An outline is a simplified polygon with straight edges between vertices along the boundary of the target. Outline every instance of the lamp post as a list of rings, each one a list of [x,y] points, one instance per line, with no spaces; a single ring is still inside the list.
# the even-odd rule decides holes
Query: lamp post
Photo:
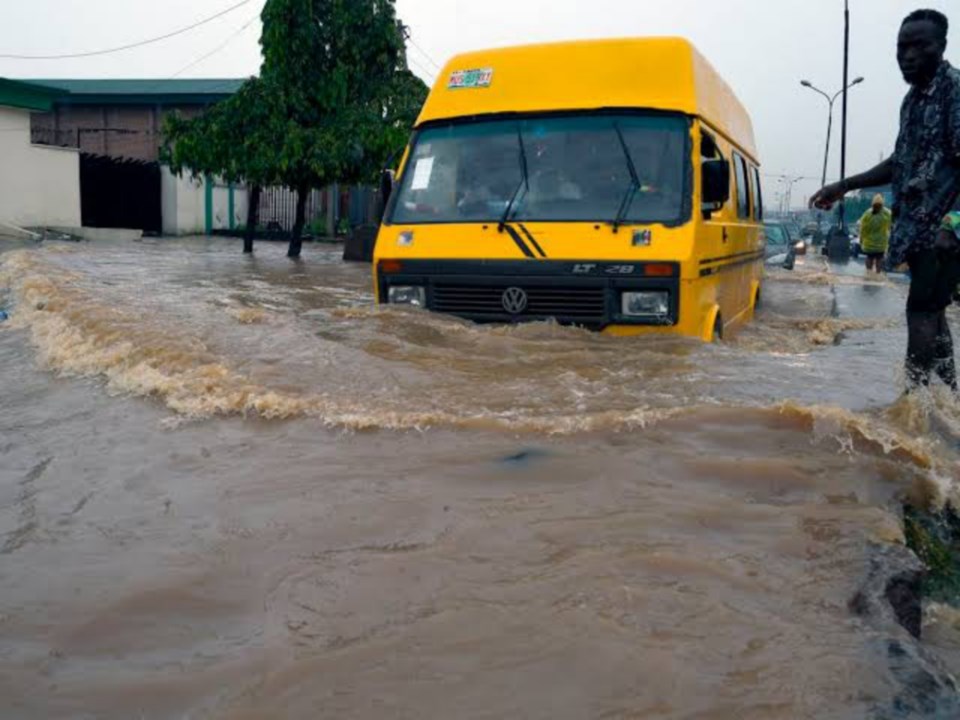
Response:
[[[794,185],[805,178],[801,176],[794,177],[790,176],[781,176],[777,181],[785,186],[781,198],[781,214],[788,217],[790,215],[792,204],[792,193]]]
[[[841,184],[846,180],[848,113],[849,78],[850,22],[849,0],[845,0],[845,8],[843,80],[842,133],[841,162]],[[839,226],[846,239],[847,233],[845,205],[845,198],[841,197],[839,205]]]
[[[830,149],[832,133],[833,111],[833,107],[836,100],[845,92],[843,88],[832,96],[815,86],[807,80],[802,80],[801,85],[823,96],[828,101],[828,123],[824,163],[823,165],[822,186],[826,185]],[[859,77],[848,85],[846,89],[851,88],[864,82],[865,78]]]

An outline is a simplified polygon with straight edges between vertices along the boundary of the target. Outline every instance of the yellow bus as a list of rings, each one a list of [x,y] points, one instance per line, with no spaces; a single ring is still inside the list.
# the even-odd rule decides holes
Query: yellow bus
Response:
[[[689,42],[672,37],[536,45],[471,53],[456,57],[445,66],[421,113],[390,192],[374,251],[374,281],[378,303],[414,306],[483,323],[509,323],[552,320],[617,335],[674,334],[714,341],[751,318],[760,298],[764,251],[759,164],[750,117],[727,84]]]

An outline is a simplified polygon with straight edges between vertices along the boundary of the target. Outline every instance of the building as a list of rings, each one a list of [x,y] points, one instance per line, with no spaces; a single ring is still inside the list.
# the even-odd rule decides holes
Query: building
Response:
[[[32,143],[31,117],[52,113],[56,102],[62,98],[63,92],[44,86],[0,78],[0,184],[0,234],[10,234],[26,227],[58,227],[73,228],[81,226],[80,173],[80,154],[77,149],[43,146]]]
[[[94,79],[88,80],[46,79],[29,81],[30,85],[45,93],[49,100],[30,117],[28,139],[35,147],[68,148],[79,156],[80,216],[75,224],[90,228],[136,229],[147,233],[183,234],[235,227],[245,209],[245,193],[210,180],[198,182],[188,178],[174,178],[168,169],[158,164],[164,119],[173,112],[192,118],[209,107],[232,96],[244,84],[242,79],[127,80],[123,79]]]
[[[158,163],[164,119],[174,111],[190,118],[239,91],[245,79],[192,79],[152,80],[104,79],[86,80],[46,79],[25,81],[42,100],[22,115],[20,128],[25,128],[24,145],[50,152],[66,152],[80,168],[69,170],[63,177],[79,177],[79,209],[68,222],[37,219],[40,215],[31,216],[30,225],[131,229],[153,234],[178,235],[239,231],[247,219],[248,193],[242,184],[234,186],[216,178],[177,177]],[[374,206],[369,188],[345,191],[336,203],[318,190],[313,190],[307,209],[308,230],[336,228],[338,217],[350,218],[351,224],[365,223]],[[286,188],[267,188],[261,196],[259,218],[264,229],[272,232],[289,231],[295,221],[296,193]]]
[[[105,80],[31,80],[30,83],[59,91],[53,98],[53,104],[47,111],[34,115],[32,125],[33,143],[76,148],[85,153],[153,162],[157,160],[164,118],[170,113],[178,112],[187,117],[196,116],[208,107],[233,95],[243,84],[243,79]]]

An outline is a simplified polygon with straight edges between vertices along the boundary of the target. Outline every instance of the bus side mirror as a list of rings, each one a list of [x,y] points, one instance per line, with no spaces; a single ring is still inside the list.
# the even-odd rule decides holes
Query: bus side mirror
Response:
[[[702,177],[703,183],[702,202],[705,207],[709,206],[718,208],[724,205],[730,198],[730,162],[724,159],[713,159],[702,161]]]
[[[390,198],[393,193],[395,186],[395,171],[389,169],[383,171],[380,178],[379,189],[380,201],[378,211],[378,222],[382,223]]]

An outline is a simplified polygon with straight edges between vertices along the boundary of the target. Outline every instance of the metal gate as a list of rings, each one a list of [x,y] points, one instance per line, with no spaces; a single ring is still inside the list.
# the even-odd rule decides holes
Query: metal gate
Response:
[[[161,173],[159,163],[94,155],[82,153],[80,163],[81,213],[83,226],[88,227],[135,229],[158,234],[162,232]]]
[[[291,231],[295,222],[297,202],[297,192],[285,187],[269,187],[262,190],[259,207],[259,225],[268,231],[285,232]],[[353,187],[336,188],[334,202],[336,203],[334,220],[336,228],[341,225],[341,221],[345,221],[352,227],[370,223],[375,215],[377,197],[371,188],[361,186]],[[305,233],[318,235],[326,232],[327,204],[330,199],[329,189],[310,189],[305,208]]]
[[[298,198],[296,191],[285,187],[266,187],[261,192],[258,216],[260,225],[269,231],[290,233],[295,223],[297,202]],[[325,201],[321,190],[311,190],[308,195],[305,211],[305,227],[307,233],[313,224],[325,220]]]

